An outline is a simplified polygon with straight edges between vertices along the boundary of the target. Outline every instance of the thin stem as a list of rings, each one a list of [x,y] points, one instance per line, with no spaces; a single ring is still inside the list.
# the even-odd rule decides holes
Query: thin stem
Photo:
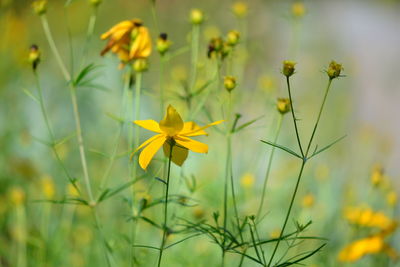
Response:
[[[161,265],[162,257],[166,240],[168,232],[167,222],[168,216],[168,207],[169,187],[170,173],[171,167],[172,153],[174,145],[173,140],[171,140],[170,147],[168,163],[167,179],[166,183],[166,187],[164,205],[164,216],[163,231],[163,235],[161,244],[159,252],[158,265],[156,266],[160,267]]]
[[[313,131],[308,144],[305,156],[307,157],[314,137],[318,126],[326,100],[329,92],[332,81],[332,79],[329,79],[328,84],[326,88],[323,100],[318,114],[317,120],[314,126]]]
[[[298,176],[295,188],[293,193],[292,196],[288,210],[285,217],[284,223],[282,227],[278,241],[277,241],[272,254],[270,258],[269,262],[267,266],[271,266],[272,261],[275,255],[283,235],[293,206],[295,198],[297,194],[297,193],[301,178],[304,168],[306,162],[307,161],[303,160]]]
[[[156,2],[155,0],[151,0],[152,4],[151,2],[151,11],[153,20],[156,30],[159,33],[160,32],[159,25],[157,17]]]
[[[96,6],[94,6],[92,10],[92,13],[89,20],[88,28],[86,36],[86,40],[83,47],[82,57],[81,64],[81,69],[85,63],[86,59],[87,59],[89,46],[93,35],[95,26],[96,24],[98,7]]]
[[[260,203],[258,209],[256,218],[259,220],[263,206],[265,198],[266,189],[271,169],[273,159],[274,157],[275,147],[274,145],[271,149],[270,155],[268,161],[266,172],[264,180],[261,198]],[[278,122],[273,142],[276,143],[281,129],[283,118],[283,114],[280,113],[278,118]]]
[[[287,76],[286,79],[288,92],[291,108],[291,112],[293,119],[296,135],[297,140],[301,153],[301,154],[304,158],[304,155],[302,147],[298,130],[297,123],[297,119],[295,115],[295,111],[294,111],[292,98],[291,93],[291,89],[290,85],[289,76]]]
[[[50,47],[54,55],[59,66],[66,81],[68,82],[72,79],[61,57],[53,38],[50,29],[47,18],[45,14],[44,14],[40,16],[43,28]]]
[[[75,185],[72,177],[69,173],[60,156],[56,148],[56,140],[50,122],[47,111],[45,107],[44,101],[43,94],[38,73],[34,71],[35,80],[39,98],[39,102],[43,118],[45,122],[46,127],[51,140],[51,148],[55,156],[58,163],[64,172],[70,183],[78,190],[78,189]]]
[[[195,23],[192,27],[192,36],[191,41],[192,39],[191,46],[191,71],[189,87],[190,93],[193,93],[196,81],[197,75],[198,56],[199,50],[199,42],[200,26],[196,24]]]
[[[159,87],[160,93],[160,108],[161,116],[163,115],[165,103],[165,96],[164,79],[164,75],[165,59],[163,55],[161,55],[160,60],[160,66],[159,81],[160,85],[159,83],[160,89]]]
[[[80,118],[77,99],[76,93],[76,89],[71,83],[70,86],[70,94],[73,108],[73,112],[76,126],[77,136],[78,143],[81,161],[82,166],[84,175],[84,180],[90,203],[92,203],[92,205],[94,200],[93,197],[89,176],[86,158],[84,145],[81,126]]]

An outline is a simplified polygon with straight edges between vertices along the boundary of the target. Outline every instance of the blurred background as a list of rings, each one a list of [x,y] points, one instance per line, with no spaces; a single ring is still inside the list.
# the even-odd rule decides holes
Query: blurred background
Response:
[[[172,42],[171,57],[165,69],[164,85],[168,103],[172,103],[185,118],[189,109],[178,96],[187,82],[190,69],[190,9],[200,8],[206,16],[200,34],[199,85],[208,79],[211,60],[207,58],[207,45],[211,38],[223,36],[230,30],[239,30],[241,37],[232,67],[238,81],[235,91],[234,112],[242,115],[239,124],[258,118],[256,122],[233,137],[233,165],[240,213],[244,216],[256,213],[271,147],[258,140],[272,140],[277,126],[278,113],[275,107],[277,97],[287,97],[285,78],[281,73],[282,60],[288,59],[296,61],[296,73],[292,78],[292,90],[302,139],[306,140],[311,133],[327,82],[326,70],[331,59],[343,64],[343,77],[334,80],[314,144],[321,148],[342,136],[346,138],[311,161],[305,171],[292,218],[302,223],[313,221],[306,234],[328,238],[328,244],[322,251],[305,262],[307,266],[391,266],[397,266],[400,236],[395,232],[386,240],[393,253],[383,250],[349,263],[340,262],[338,256],[346,245],[377,231],[352,225],[345,210],[350,207],[360,207],[381,212],[394,221],[398,220],[397,196],[399,192],[400,126],[398,117],[400,94],[400,75],[396,74],[400,59],[400,2],[392,0],[334,1],[272,1],[262,0],[242,1],[248,7],[243,18],[235,14],[234,1],[185,1],[179,0],[155,1],[157,24],[151,9],[152,1],[104,0],[98,7],[97,18],[86,61],[99,66],[93,74],[93,86],[79,88],[78,95],[85,144],[94,191],[98,188],[119,127],[109,114],[118,114],[122,95],[123,71],[118,69],[118,59],[111,54],[101,57],[100,52],[106,43],[98,37],[116,23],[126,19],[140,18],[149,29],[155,44],[159,32],[166,32]],[[80,182],[82,174],[68,89],[44,35],[40,19],[31,9],[32,1],[0,0],[0,228],[0,266],[13,266],[27,266],[105,266],[100,243],[88,207],[81,205],[53,204],[42,200],[62,200],[74,193],[55,160],[51,149],[43,143],[49,140],[39,106],[30,95],[36,95],[35,78],[28,60],[29,48],[34,43],[40,47],[41,57],[38,73],[51,123],[58,141],[64,140],[56,149],[72,174]],[[183,168],[173,167],[172,193],[191,196],[195,203],[184,208],[173,206],[174,217],[182,217],[192,220],[212,220],[213,211],[222,210],[222,193],[225,162],[225,145],[222,125],[201,140],[209,145],[210,151],[207,155],[191,153]],[[82,69],[81,60],[89,19],[93,11],[90,1],[80,0],[71,1],[51,0],[47,9],[47,17],[57,46],[70,72],[76,76]],[[266,218],[258,228],[264,237],[273,237],[280,228],[293,190],[299,163],[283,152],[276,151],[267,191],[265,209]],[[127,266],[127,255],[130,210],[128,197],[130,193],[126,190],[101,204],[99,211],[103,229],[119,266]],[[219,266],[219,248],[205,237],[190,240],[167,251],[164,266]],[[141,119],[161,120],[163,112],[159,108],[160,57],[155,49],[149,59],[149,70],[144,74]],[[130,148],[124,131],[117,158],[111,170],[109,186],[115,187],[125,182]],[[136,184],[137,201],[159,198],[162,194],[160,184],[150,178]],[[285,115],[278,142],[295,150],[297,146],[290,115]],[[211,93],[208,105],[213,120],[224,118],[223,106],[226,92],[222,90]],[[140,227],[137,243],[158,246],[161,234],[144,222]],[[139,266],[155,266],[155,251],[139,248],[137,257]],[[157,206],[154,210],[146,211],[150,217],[158,218],[161,208]],[[195,120],[200,124],[209,123],[209,118],[203,114]],[[146,175],[157,176],[156,161]],[[299,250],[306,250],[317,241],[299,245]],[[141,142],[152,135],[144,129],[141,133]],[[238,256],[234,254],[226,263],[236,264]],[[197,181],[195,191],[188,185],[190,179]],[[249,260],[242,266],[258,266]],[[299,11],[292,6],[297,3],[302,4]],[[289,229],[295,225],[289,220]]]

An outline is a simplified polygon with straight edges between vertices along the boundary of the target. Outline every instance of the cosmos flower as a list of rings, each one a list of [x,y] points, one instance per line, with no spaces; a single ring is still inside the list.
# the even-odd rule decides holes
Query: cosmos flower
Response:
[[[139,158],[139,165],[145,170],[157,151],[162,147],[166,156],[169,157],[171,147],[172,149],[172,154],[171,161],[180,166],[183,164],[188,155],[188,150],[199,153],[208,153],[208,145],[189,138],[194,136],[207,135],[204,129],[221,123],[224,120],[217,121],[202,127],[201,127],[194,122],[186,122],[184,123],[176,109],[169,105],[164,119],[158,123],[153,120],[136,120],[134,123],[148,130],[158,133],[158,134],[152,137],[139,146],[134,152],[144,148],[141,152]]]

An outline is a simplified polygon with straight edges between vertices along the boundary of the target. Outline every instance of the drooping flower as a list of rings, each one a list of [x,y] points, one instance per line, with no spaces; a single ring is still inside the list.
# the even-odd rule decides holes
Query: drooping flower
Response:
[[[125,64],[134,59],[147,58],[151,53],[152,48],[150,35],[148,29],[144,26],[141,20],[137,19],[123,21],[117,24],[105,33],[101,35],[101,39],[104,40],[108,39],[108,42],[104,49],[101,51],[101,55],[103,55],[110,51],[118,56],[122,63]]]
[[[139,157],[139,165],[145,170],[157,151],[162,147],[166,156],[169,157],[172,147],[171,161],[180,166],[183,164],[188,155],[188,150],[199,153],[208,153],[208,145],[189,138],[194,136],[207,135],[204,129],[221,123],[224,120],[217,121],[202,127],[201,127],[194,122],[184,122],[175,108],[169,105],[164,119],[158,123],[153,120],[136,120],[134,123],[148,130],[158,133],[158,134],[152,137],[139,146],[133,153],[143,148]]]

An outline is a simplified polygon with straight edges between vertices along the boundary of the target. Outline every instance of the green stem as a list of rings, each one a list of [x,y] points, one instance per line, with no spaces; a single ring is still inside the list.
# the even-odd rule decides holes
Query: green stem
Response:
[[[44,14],[40,16],[43,28],[50,47],[54,55],[63,75],[66,81],[68,82],[72,79],[61,57],[53,38],[50,29],[47,18],[45,14]]]
[[[81,64],[81,69],[85,63],[86,59],[87,59],[89,46],[94,32],[95,24],[96,26],[97,14],[98,9],[97,6],[93,7],[91,16],[90,16],[87,33],[86,36],[86,40],[83,49]]]
[[[318,126],[326,100],[329,92],[332,81],[332,79],[329,79],[328,84],[326,88],[323,100],[318,114],[317,120],[314,126],[313,131],[311,136],[307,147],[306,154],[305,156],[307,157],[314,137]]]
[[[196,24],[195,23],[192,27],[191,50],[191,71],[189,87],[189,92],[192,93],[194,92],[194,88],[196,83],[197,73],[198,58],[199,48],[199,42],[200,26]]]
[[[261,198],[256,217],[258,221],[259,221],[265,198],[266,189],[271,169],[272,163],[274,156],[275,149],[274,145],[271,149],[270,155],[268,161],[267,168],[264,180]],[[279,114],[278,122],[273,142],[276,143],[278,139],[279,134],[281,129],[283,119],[283,115],[281,114]]]
[[[156,30],[157,33],[160,33],[159,25],[157,17],[156,2],[155,0],[151,0],[152,4],[151,2],[151,11],[153,20]]]
[[[171,169],[172,153],[174,145],[174,140],[171,140],[170,146],[170,150],[168,162],[168,167],[167,176],[166,187],[164,205],[164,214],[163,231],[163,235],[161,245],[159,251],[158,265],[156,266],[160,267],[161,265],[162,257],[166,240],[168,232],[167,222],[168,216],[168,205],[169,189],[170,171]]]
[[[289,76],[287,76],[286,79],[288,92],[291,108],[291,112],[295,129],[296,136],[297,140],[300,150],[302,156],[304,157],[304,153],[302,148],[302,144],[301,143],[298,129],[297,124],[297,119],[295,115],[295,111],[294,111],[292,98],[291,93],[291,89],[290,85]]]
[[[159,77],[160,89],[160,107],[161,117],[164,113],[165,101],[165,96],[164,79],[164,75],[165,59],[163,55],[161,55],[160,62],[160,70]]]
[[[26,245],[27,239],[27,232],[26,217],[26,213],[25,208],[22,204],[18,204],[16,208],[16,218],[17,216],[16,223],[17,227],[21,230],[21,239],[17,241],[17,261],[16,266],[19,267],[26,267],[27,265],[27,243]]]

